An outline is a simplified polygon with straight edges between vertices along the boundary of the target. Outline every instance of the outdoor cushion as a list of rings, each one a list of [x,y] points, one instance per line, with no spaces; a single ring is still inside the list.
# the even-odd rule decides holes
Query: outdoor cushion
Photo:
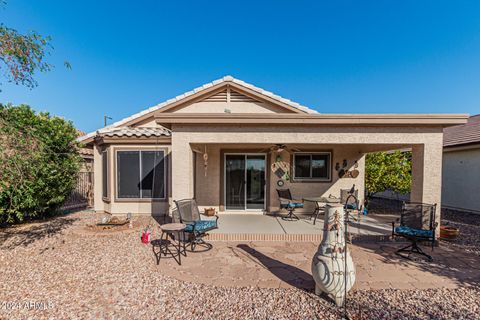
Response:
[[[195,222],[195,231],[198,232],[203,232],[217,228],[217,226],[216,221],[212,220],[200,220]],[[188,223],[190,224],[186,224],[185,232],[193,232],[194,224],[192,223]]]
[[[348,204],[346,205],[346,209],[355,210],[357,210],[358,209],[356,204],[354,203],[352,204]]]
[[[409,236],[422,237],[432,237],[433,235],[433,231],[431,230],[427,230],[417,229],[406,226],[399,226],[395,228],[395,233],[401,235]]]
[[[281,204],[281,207],[284,208],[303,208],[304,206],[304,204],[302,203],[294,202],[291,202],[287,203]]]

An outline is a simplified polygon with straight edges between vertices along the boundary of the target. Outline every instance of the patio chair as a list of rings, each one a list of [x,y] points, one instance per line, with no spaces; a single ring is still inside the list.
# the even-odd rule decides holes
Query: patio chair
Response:
[[[350,189],[341,189],[340,192],[340,200],[346,210],[359,210],[360,208],[358,198],[358,189],[355,189],[355,185]]]
[[[196,250],[198,251],[207,251],[211,249],[212,245],[204,241],[203,238],[207,232],[218,228],[218,215],[215,220],[202,220],[201,215],[196,202],[195,199],[184,199],[182,200],[174,201],[176,205],[180,222],[186,225],[185,232],[190,235],[189,242],[192,252],[195,252],[197,247],[197,246],[205,248],[203,250]]]
[[[295,208],[303,208],[304,206],[303,202],[299,200],[294,200],[289,189],[277,189],[277,191],[280,203],[280,208],[282,209],[286,209],[288,213],[287,216],[281,218],[284,220],[289,221],[299,220],[298,215],[297,217],[294,213]]]
[[[410,259],[410,255],[414,253],[425,256],[431,261],[433,260],[431,256],[427,254],[419,247],[418,243],[422,241],[425,242],[430,242],[432,251],[433,251],[435,243],[435,231],[438,225],[435,221],[436,204],[429,204],[414,202],[404,202],[402,205],[401,217],[396,221],[399,221],[399,225],[395,227],[395,222],[392,222],[392,238],[399,236],[406,238],[411,244],[396,251],[396,254],[404,258]]]

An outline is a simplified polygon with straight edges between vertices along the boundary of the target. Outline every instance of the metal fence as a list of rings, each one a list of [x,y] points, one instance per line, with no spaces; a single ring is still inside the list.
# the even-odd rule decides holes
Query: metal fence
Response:
[[[80,208],[93,207],[93,184],[94,180],[93,172],[89,171],[83,171],[78,173],[76,184],[74,189],[67,200],[61,208],[62,211],[66,210],[70,210]]]

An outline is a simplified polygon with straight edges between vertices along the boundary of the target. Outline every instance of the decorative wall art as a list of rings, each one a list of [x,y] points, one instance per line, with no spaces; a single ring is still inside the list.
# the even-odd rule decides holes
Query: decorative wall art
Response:
[[[348,161],[344,159],[341,167],[339,162],[336,163],[335,168],[338,173],[339,178],[356,178],[359,176],[358,163],[356,160],[354,163],[354,169],[352,170],[348,170]]]
[[[271,169],[274,174],[280,179],[287,181],[291,180],[290,179],[289,170],[289,166],[290,166],[288,162],[282,160],[281,156],[277,156],[275,162],[271,164]]]

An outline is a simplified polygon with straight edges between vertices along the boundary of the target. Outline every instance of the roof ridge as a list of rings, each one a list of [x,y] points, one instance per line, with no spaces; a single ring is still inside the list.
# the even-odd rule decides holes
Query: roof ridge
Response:
[[[275,94],[271,92],[255,86],[242,80],[235,78],[229,74],[224,77],[214,80],[194,89],[172,98],[158,104],[115,122],[112,124],[96,130],[80,137],[76,140],[80,142],[92,137],[98,133],[102,132],[105,130],[117,127],[128,122],[144,115],[158,110],[168,105],[173,103],[218,84],[225,82],[232,82],[241,85],[259,93],[289,105],[306,113],[318,113],[318,112],[291,100]]]

